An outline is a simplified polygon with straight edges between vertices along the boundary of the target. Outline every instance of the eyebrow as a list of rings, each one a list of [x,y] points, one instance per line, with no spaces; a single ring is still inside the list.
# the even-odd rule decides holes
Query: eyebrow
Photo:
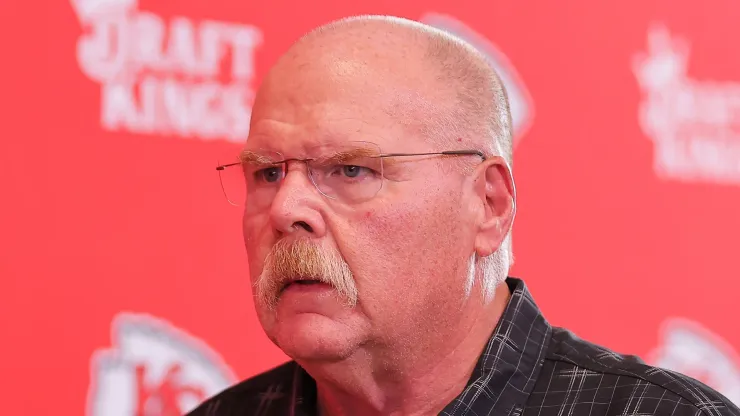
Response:
[[[240,162],[250,164],[254,164],[265,165],[274,164],[277,162],[266,156],[252,151],[246,150],[242,150],[238,158]]]
[[[338,152],[325,157],[317,158],[316,160],[323,163],[341,163],[361,157],[378,157],[381,155],[379,153],[370,149],[357,148]]]
[[[383,155],[371,149],[365,149],[359,148],[339,152],[322,157],[312,158],[308,158],[308,160],[314,160],[320,163],[331,163],[341,164],[355,159],[359,157],[368,157],[377,158]],[[259,153],[247,150],[242,150],[238,158],[241,163],[256,165],[272,165],[289,160],[296,160],[292,158],[279,160],[275,160],[269,157]],[[295,159],[302,160],[297,158]]]

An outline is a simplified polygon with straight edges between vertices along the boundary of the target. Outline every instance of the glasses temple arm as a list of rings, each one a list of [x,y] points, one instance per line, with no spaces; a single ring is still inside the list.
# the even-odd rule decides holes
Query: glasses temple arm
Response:
[[[484,160],[486,160],[486,156],[482,151],[474,150],[454,150],[450,151],[437,152],[415,153],[387,153],[379,155],[380,158],[387,157],[417,156],[434,155],[476,155],[480,157]]]
[[[236,163],[232,163],[224,165],[217,166],[216,169],[217,171],[221,171],[225,169],[226,168],[237,165],[239,165],[242,163],[240,162],[234,162]]]

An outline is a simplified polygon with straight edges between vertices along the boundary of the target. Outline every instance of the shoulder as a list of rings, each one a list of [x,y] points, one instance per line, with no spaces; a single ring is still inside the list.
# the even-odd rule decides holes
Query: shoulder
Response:
[[[285,401],[287,407],[290,396],[290,387],[293,383],[299,368],[295,362],[291,361],[232,386],[210,398],[186,415],[189,416],[211,416],[244,415],[249,414],[256,409],[267,406],[271,408],[282,407],[280,401]]]
[[[649,415],[740,416],[740,410],[721,394],[702,383],[687,376],[671,371],[647,365],[636,356],[622,355],[583,340],[563,328],[553,328],[552,341],[548,349],[541,375],[530,398],[531,406],[542,407],[557,403],[561,406],[582,407],[592,415]]]

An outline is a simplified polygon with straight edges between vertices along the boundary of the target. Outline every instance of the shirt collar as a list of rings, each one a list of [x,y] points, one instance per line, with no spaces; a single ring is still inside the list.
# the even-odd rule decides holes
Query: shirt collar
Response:
[[[540,372],[551,336],[552,329],[541,313],[523,281],[515,278],[507,278],[506,283],[512,294],[509,302],[477,364],[465,390],[442,411],[441,415],[461,415],[470,414],[508,415],[522,410]]]

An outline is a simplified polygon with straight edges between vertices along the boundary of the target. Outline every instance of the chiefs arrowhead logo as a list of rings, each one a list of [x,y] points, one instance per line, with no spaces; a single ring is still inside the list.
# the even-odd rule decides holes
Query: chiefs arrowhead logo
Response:
[[[700,381],[717,390],[734,403],[740,403],[740,358],[735,350],[723,339],[696,322],[686,319],[672,318],[665,321],[662,328],[659,344],[647,358],[648,362],[655,366],[675,371],[684,374]]]
[[[147,315],[123,313],[115,317],[112,326],[112,347],[95,352],[91,361],[91,381],[88,392],[87,416],[151,416],[158,415],[177,416],[187,413],[207,398],[221,391],[235,382],[237,378],[219,356],[200,340],[175,327],[166,321]]]
[[[460,21],[450,16],[436,13],[427,13],[418,21],[449,33],[467,42],[477,49],[488,58],[490,63],[496,70],[503,83],[508,96],[513,123],[514,146],[518,143],[531,126],[535,114],[533,101],[526,86],[513,65],[506,56],[495,44]]]

